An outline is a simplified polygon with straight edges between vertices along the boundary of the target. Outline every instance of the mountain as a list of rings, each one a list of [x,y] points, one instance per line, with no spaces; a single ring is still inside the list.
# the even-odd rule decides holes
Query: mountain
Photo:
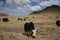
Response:
[[[60,6],[55,5],[51,5],[53,6],[50,6],[42,10],[37,11],[33,11],[30,15],[35,14],[46,13],[59,13],[60,15]]]
[[[6,14],[0,13],[0,16],[9,16]]]

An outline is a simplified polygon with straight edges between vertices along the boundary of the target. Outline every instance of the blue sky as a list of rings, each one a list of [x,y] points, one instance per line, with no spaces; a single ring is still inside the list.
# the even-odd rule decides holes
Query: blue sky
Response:
[[[31,2],[30,6],[31,4],[31,6],[35,6],[39,4],[36,2]]]
[[[30,14],[33,10],[34,11],[42,10],[47,7],[53,5],[59,5],[60,7],[60,0],[0,0],[0,13],[9,14],[7,15],[14,16],[21,16]]]

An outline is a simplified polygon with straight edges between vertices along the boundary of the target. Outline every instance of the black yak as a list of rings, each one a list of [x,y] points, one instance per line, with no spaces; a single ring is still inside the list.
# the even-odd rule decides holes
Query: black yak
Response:
[[[24,28],[25,33],[28,37],[30,35],[31,31],[31,29],[29,23],[25,23]]]
[[[36,32],[36,30],[35,30],[33,22],[29,22],[31,23],[25,23],[24,28],[25,34],[28,36],[33,36],[31,37],[35,38]]]
[[[8,22],[9,21],[8,18],[3,18],[3,22]]]
[[[32,22],[30,22],[31,32],[32,32],[31,35],[34,39],[36,35],[36,29],[35,31],[34,23]]]
[[[60,21],[57,20],[56,23],[57,26],[60,26]]]

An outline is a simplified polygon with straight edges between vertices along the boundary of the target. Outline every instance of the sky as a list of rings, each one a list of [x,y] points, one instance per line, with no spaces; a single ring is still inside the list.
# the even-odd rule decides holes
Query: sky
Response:
[[[30,14],[33,10],[34,11],[42,10],[47,7],[52,5],[56,5],[60,6],[60,0],[0,0],[0,13],[7,14],[11,16],[22,16]]]

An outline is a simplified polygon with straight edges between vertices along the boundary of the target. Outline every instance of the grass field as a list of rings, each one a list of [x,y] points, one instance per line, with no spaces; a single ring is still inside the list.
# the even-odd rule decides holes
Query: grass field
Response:
[[[54,14],[46,14],[48,15],[44,14],[38,14],[40,15],[36,14],[38,15],[32,15],[20,17],[21,16],[4,16],[0,17],[1,21],[0,19],[0,40],[60,40],[60,26],[59,28],[56,24],[56,20],[60,20],[60,16],[58,14],[52,15]],[[24,34],[24,26],[25,22],[29,22],[33,21],[31,22],[33,22],[35,27],[37,31],[37,35],[35,39],[34,39],[30,37],[28,37],[22,34],[23,32]],[[5,17],[8,17],[10,21],[8,22],[4,22],[1,20]],[[22,20],[18,20],[18,18],[22,18]],[[25,18],[28,17],[26,20],[26,21],[23,19]],[[58,17],[57,18],[57,16],[58,16]]]

